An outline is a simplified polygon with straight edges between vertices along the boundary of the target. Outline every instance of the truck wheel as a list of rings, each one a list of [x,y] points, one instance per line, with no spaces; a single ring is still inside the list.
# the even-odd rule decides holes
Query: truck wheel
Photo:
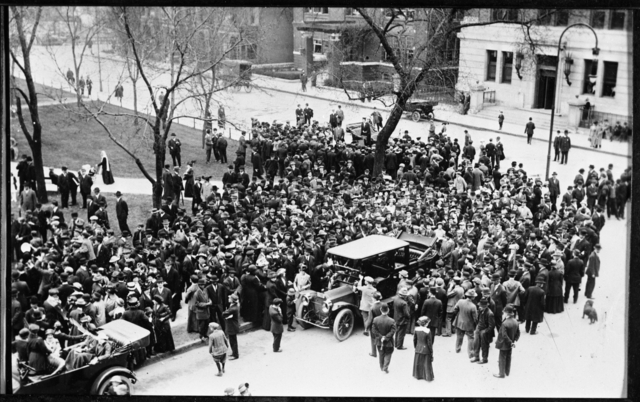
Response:
[[[418,111],[414,111],[411,116],[412,120],[416,122],[418,122],[420,120],[421,116],[420,112]]]
[[[298,326],[304,330],[305,330],[311,327],[312,325],[306,322],[297,319],[299,317],[303,317],[307,313],[308,307],[300,303],[297,308],[296,310],[296,320],[298,324]]]
[[[338,341],[342,341],[346,340],[351,334],[353,330],[355,322],[353,313],[350,309],[346,308],[338,313],[334,321],[333,328],[334,335]]]
[[[115,377],[120,377],[122,383],[127,387],[128,391],[127,395],[134,395],[133,385],[129,377],[117,374],[116,374],[108,377],[102,381],[97,390],[97,395],[105,395],[105,391],[112,389],[111,384],[111,380]]]

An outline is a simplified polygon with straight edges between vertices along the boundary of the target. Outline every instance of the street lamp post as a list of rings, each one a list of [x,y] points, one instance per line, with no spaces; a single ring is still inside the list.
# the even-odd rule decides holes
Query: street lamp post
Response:
[[[557,62],[556,70],[555,75],[555,82],[558,83],[560,64],[560,54],[562,47],[562,39],[565,33],[571,28],[578,26],[582,26],[587,28],[591,30],[595,37],[596,44],[593,50],[593,55],[597,57],[599,53],[598,43],[598,39],[597,35],[594,30],[590,25],[583,23],[576,23],[567,27],[562,33],[558,41]],[[555,113],[555,105],[558,94],[556,92],[554,95],[551,111],[551,115],[549,135],[548,151],[547,158],[545,178],[547,181],[549,178],[550,164],[553,129]]]

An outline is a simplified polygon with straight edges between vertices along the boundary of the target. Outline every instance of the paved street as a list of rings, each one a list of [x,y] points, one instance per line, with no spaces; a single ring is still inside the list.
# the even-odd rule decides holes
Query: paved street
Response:
[[[525,334],[523,325],[521,340],[513,353],[512,375],[504,381],[491,376],[497,371],[497,350],[492,346],[489,365],[470,364],[465,352],[456,355],[454,348],[455,338],[437,338],[435,344],[434,383],[412,379],[413,346],[409,336],[406,342],[410,349],[394,353],[389,374],[380,373],[376,360],[368,356],[369,338],[363,336],[360,327],[346,342],[338,343],[330,331],[315,329],[284,334],[281,355],[271,352],[271,334],[261,330],[241,335],[239,339],[241,359],[227,363],[227,374],[221,378],[215,377],[215,364],[202,347],[145,367],[138,371],[137,393],[149,395],[221,395],[226,387],[248,382],[254,396],[381,396],[446,397],[455,396],[478,397],[618,397],[622,396],[626,349],[627,234],[627,223],[613,219],[607,222],[601,233],[602,265],[594,294],[599,320],[594,326],[581,318],[585,298],[582,294],[577,304],[565,305],[566,312],[556,315],[545,315],[548,325],[541,323],[538,337]],[[256,89],[250,94],[243,92],[222,94],[219,101],[226,106],[228,120],[247,126],[251,116],[266,121],[293,121],[295,105],[309,103],[316,113],[314,119],[324,121],[336,103],[329,100],[311,99],[303,95]],[[593,164],[599,169],[613,162],[615,178],[632,162],[623,156],[603,155],[595,151],[575,149],[570,152],[568,165],[551,164],[551,172],[557,171],[563,193],[580,168]],[[539,140],[528,146],[525,138],[503,135],[506,158],[502,163],[504,172],[513,160],[522,163],[529,175],[545,177],[547,144]],[[94,82],[94,98],[106,99],[124,72],[122,63],[109,60],[101,61],[105,92],[99,93],[97,58],[87,57],[81,75],[90,74]],[[33,65],[39,66],[36,81],[51,86],[67,85],[54,63],[46,62],[48,55],[35,45]],[[101,188],[103,192],[152,193],[147,179],[123,179],[116,177],[114,186]],[[412,137],[427,139],[427,123],[402,119],[394,136],[408,129]],[[343,105],[347,122],[358,122],[362,116],[371,114],[371,109],[353,105]],[[456,125],[456,115],[447,115],[452,123],[446,132],[464,143],[464,127]],[[476,146],[497,136],[495,132],[470,130]],[[64,72],[71,65],[68,48],[59,47],[58,64]],[[139,80],[139,107],[142,111],[148,104],[147,90]],[[123,106],[133,109],[133,94],[129,83],[125,88]],[[166,74],[154,74],[153,85],[167,84]],[[193,113],[196,109],[194,104],[185,103],[180,112]],[[465,387],[452,388],[454,378],[465,378]],[[198,166],[196,173],[207,175],[206,167]],[[534,135],[541,138],[549,135],[541,131]],[[183,308],[177,322],[185,320]],[[185,118],[182,124],[193,124]],[[605,141],[604,149],[610,145]]]
[[[377,360],[368,356],[369,338],[362,335],[361,324],[347,341],[338,342],[330,331],[314,328],[309,330],[283,333],[282,353],[273,353],[271,347],[272,335],[262,329],[238,336],[241,359],[227,362],[227,373],[221,378],[214,376],[217,371],[204,346],[140,369],[137,373],[139,379],[135,394],[152,395],[222,395],[226,387],[235,387],[247,381],[254,396],[449,397],[621,397],[626,353],[625,339],[626,297],[624,293],[626,273],[626,239],[617,234],[626,233],[626,224],[615,220],[607,222],[602,231],[601,277],[597,281],[594,297],[594,307],[598,310],[599,321],[593,325],[581,318],[585,297],[581,294],[577,304],[566,304],[564,313],[554,315],[544,314],[548,325],[541,323],[538,336],[527,335],[521,325],[521,338],[513,352],[512,373],[507,379],[496,379],[498,352],[492,343],[488,365],[470,364],[466,354],[466,339],[461,354],[455,354],[455,338],[437,337],[434,346],[434,382],[419,381],[412,378],[413,348],[411,336],[407,336],[405,344],[409,349],[393,353],[389,375],[380,371]],[[465,378],[464,387],[452,387],[454,378]]]

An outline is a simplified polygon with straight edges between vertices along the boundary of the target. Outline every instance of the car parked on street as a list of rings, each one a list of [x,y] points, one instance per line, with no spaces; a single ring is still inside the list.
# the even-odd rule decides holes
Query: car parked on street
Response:
[[[360,294],[353,287],[358,283],[360,275],[373,277],[375,287],[382,295],[382,302],[390,304],[396,293],[400,271],[405,270],[411,274],[421,267],[428,269],[434,266],[437,253],[432,247],[436,239],[402,232],[397,238],[380,235],[371,235],[327,250],[327,259],[331,260],[337,273],[327,289],[320,292],[306,290],[301,292],[296,305],[296,319],[303,330],[314,326],[326,329],[332,329],[337,340],[344,341],[351,335],[356,319],[361,317],[359,306]]]
[[[92,364],[69,371],[65,371],[55,375],[33,375],[33,369],[23,362],[14,361],[13,368],[13,394],[66,394],[89,395],[105,395],[111,393],[112,381],[115,377],[128,388],[128,395],[133,395],[133,385],[137,380],[136,374],[132,371],[135,352],[149,345],[150,339],[150,331],[124,320],[120,319],[106,324],[97,330],[107,335],[112,345],[112,351],[109,357]],[[74,348],[81,344],[69,347]]]

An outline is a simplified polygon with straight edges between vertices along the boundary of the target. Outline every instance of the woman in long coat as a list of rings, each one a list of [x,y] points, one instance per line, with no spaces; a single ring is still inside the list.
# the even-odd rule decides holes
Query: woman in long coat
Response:
[[[97,165],[96,170],[101,169],[102,178],[105,185],[109,185],[114,183],[114,180],[111,168],[106,152],[103,150],[101,153],[101,162]]]
[[[171,312],[164,302],[160,295],[155,295],[153,298],[154,304],[153,313],[154,319],[153,323],[156,336],[155,352],[158,353],[173,351],[175,347],[170,324]]]
[[[244,311],[242,312],[242,316],[245,320],[261,325],[262,319],[262,315],[260,314],[259,307],[261,303],[259,303],[259,293],[262,287],[262,285],[259,280],[255,275],[256,270],[255,266],[250,266],[248,274],[244,276],[244,282],[242,282],[243,300],[242,307],[244,307]]]
[[[198,322],[196,316],[196,306],[195,293],[198,289],[198,277],[195,275],[190,276],[191,284],[186,292],[185,300],[188,304],[188,310],[187,333],[195,333],[199,332]]]
[[[564,311],[563,290],[563,274],[557,269],[555,265],[552,266],[548,276],[548,286],[547,288],[545,312],[552,314],[560,313]]]
[[[430,320],[428,317],[424,316],[419,318],[417,322],[418,326],[414,329],[414,342],[415,352],[413,368],[413,376],[417,379],[423,379],[430,382],[434,380],[434,374],[432,365],[433,359],[433,346],[430,331],[428,327]]]
[[[190,161],[192,162],[187,163],[187,168],[183,176],[185,183],[184,197],[193,198],[194,194],[194,186],[195,182],[193,165],[195,161]]]

